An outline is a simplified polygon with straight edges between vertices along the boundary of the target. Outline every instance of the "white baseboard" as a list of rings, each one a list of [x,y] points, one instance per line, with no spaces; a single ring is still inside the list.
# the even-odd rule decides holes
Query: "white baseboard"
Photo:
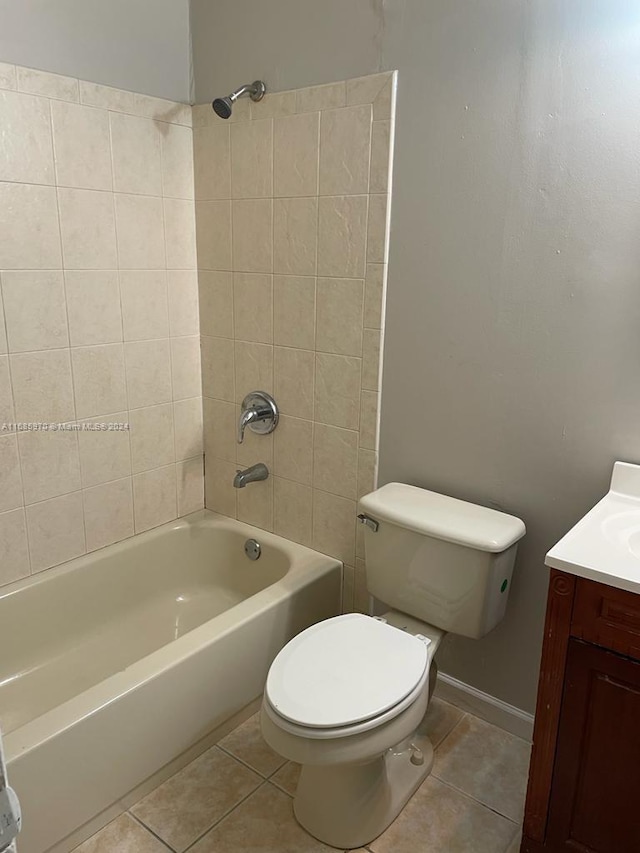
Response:
[[[435,696],[477,716],[482,719],[530,742],[533,735],[533,726],[534,716],[439,671],[435,691]]]

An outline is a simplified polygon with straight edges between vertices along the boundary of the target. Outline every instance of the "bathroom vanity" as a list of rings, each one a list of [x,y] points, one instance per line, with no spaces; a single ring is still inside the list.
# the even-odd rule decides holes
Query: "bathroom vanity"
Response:
[[[521,853],[573,851],[577,853],[635,853],[640,850],[640,815],[637,804],[640,787],[640,466],[616,463],[609,493],[547,554],[546,564],[551,566],[542,658]]]

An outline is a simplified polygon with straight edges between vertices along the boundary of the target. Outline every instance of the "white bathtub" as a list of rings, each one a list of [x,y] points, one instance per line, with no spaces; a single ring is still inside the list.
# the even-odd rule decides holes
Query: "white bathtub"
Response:
[[[67,849],[78,841],[77,829],[103,814],[112,817],[125,796],[212,732],[261,694],[271,660],[288,640],[305,627],[340,611],[341,564],[333,559],[247,525],[204,511],[148,532],[2,590],[0,594],[0,721],[4,732],[9,775],[23,805],[23,831],[19,840],[20,853]],[[244,542],[252,536],[262,544],[262,556],[254,562],[245,557]]]

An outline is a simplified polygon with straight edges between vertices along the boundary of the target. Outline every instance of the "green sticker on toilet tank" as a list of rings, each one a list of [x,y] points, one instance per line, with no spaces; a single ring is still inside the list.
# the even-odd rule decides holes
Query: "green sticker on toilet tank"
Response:
[[[508,583],[507,579],[505,579],[502,584],[501,587],[501,593],[504,593],[507,588],[508,584]]]

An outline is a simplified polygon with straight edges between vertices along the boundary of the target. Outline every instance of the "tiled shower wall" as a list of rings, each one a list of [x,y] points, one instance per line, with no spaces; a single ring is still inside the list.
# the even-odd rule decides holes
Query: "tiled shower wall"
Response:
[[[191,107],[0,63],[0,425],[16,422],[130,423],[131,431],[0,431],[0,584],[10,582],[175,518],[202,505],[202,430],[193,190]]]
[[[253,524],[336,557],[345,563],[344,609],[367,609],[360,536],[356,529],[356,497],[373,489],[376,477],[381,342],[387,250],[387,224],[395,84],[394,74],[387,73],[323,86],[269,95],[261,102],[239,101],[229,122],[216,117],[209,104],[194,107],[195,189],[203,372],[206,503],[208,508]],[[252,389],[272,392],[281,410],[281,421],[271,436],[256,436],[248,430],[244,445],[235,443],[240,402]],[[237,468],[264,461],[273,476],[238,491],[231,485]]]

